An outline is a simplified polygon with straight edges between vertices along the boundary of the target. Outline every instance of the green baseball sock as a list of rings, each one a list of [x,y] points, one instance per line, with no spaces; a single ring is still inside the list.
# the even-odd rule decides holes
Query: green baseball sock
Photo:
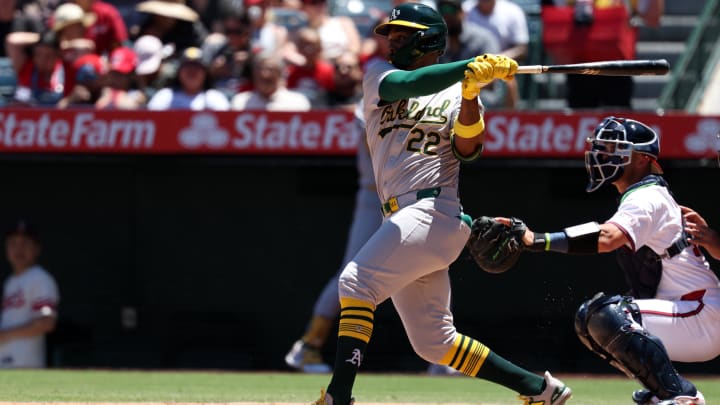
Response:
[[[512,363],[491,351],[476,376],[476,377],[497,383],[524,395],[535,395],[541,393],[544,389],[545,382],[544,378],[526,370]]]

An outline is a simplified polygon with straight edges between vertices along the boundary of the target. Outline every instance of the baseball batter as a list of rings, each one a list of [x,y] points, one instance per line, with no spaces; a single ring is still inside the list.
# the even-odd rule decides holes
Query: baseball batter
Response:
[[[590,140],[591,148],[586,154],[585,162],[589,177],[588,191],[592,192],[607,184],[613,184],[621,195],[619,207],[614,215],[603,224],[593,222],[568,228],[561,232],[547,233],[525,232],[523,242],[532,250],[579,254],[591,254],[615,251],[630,287],[631,296],[608,296],[601,293],[582,304],[576,316],[575,328],[581,341],[592,351],[629,376],[641,382],[645,389],[634,392],[632,399],[637,405],[705,405],[704,397],[693,384],[678,374],[671,362],[697,362],[708,361],[720,355],[720,282],[700,250],[689,242],[680,206],[675,201],[656,161],[659,155],[659,138],[651,128],[636,120],[608,117],[599,124]]]
[[[13,274],[5,281],[3,291],[2,312],[0,320],[0,368],[40,368],[46,366],[45,335],[54,329],[56,320],[56,312],[59,299],[58,288],[52,276],[36,262],[41,248],[33,227],[20,220],[6,236],[6,252]]]
[[[363,81],[364,107],[368,143],[384,219],[381,225],[343,270],[339,280],[340,312],[337,351],[332,380],[315,405],[349,405],[352,401],[352,387],[373,331],[375,308],[387,298],[391,298],[416,353],[428,362],[451,366],[464,374],[493,381],[518,392],[526,403],[564,404],[571,395],[570,389],[546,372],[544,378],[510,363],[473,338],[458,333],[454,327],[450,304],[449,266],[460,254],[470,233],[470,219],[463,212],[458,195],[460,162],[477,158],[482,150],[484,124],[478,95],[481,87],[495,79],[511,80],[518,64],[507,57],[488,54],[467,60],[441,64],[436,63],[445,48],[447,28],[441,15],[432,8],[419,3],[404,3],[393,8],[388,21],[377,26],[374,31],[389,41],[390,63],[382,62],[369,66]]]

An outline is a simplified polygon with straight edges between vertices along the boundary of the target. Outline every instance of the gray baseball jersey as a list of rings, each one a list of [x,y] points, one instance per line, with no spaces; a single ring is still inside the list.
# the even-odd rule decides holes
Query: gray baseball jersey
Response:
[[[450,132],[461,103],[461,88],[459,83],[435,94],[396,102],[379,107],[379,85],[382,79],[397,68],[386,62],[379,62],[369,65],[363,82],[364,102],[363,109],[366,121],[368,145],[370,149],[375,176],[375,180],[381,200],[385,201],[391,197],[401,195],[410,191],[436,187],[446,187],[457,188],[459,179],[459,162],[451,151]]]

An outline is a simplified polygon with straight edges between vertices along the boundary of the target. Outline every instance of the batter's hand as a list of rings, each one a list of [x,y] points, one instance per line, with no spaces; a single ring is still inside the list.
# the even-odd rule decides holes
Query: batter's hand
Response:
[[[468,69],[465,72],[465,76],[467,80],[471,75],[478,88],[485,86],[495,79],[493,71],[494,71],[493,65],[487,62],[483,61],[478,61],[476,60],[467,64]]]
[[[503,55],[486,54],[475,57],[475,62],[485,62],[491,64],[493,68],[493,79],[499,79],[507,81],[512,79],[518,68],[518,63],[513,59]]]
[[[472,70],[469,69],[465,71],[465,77],[462,81],[462,96],[464,99],[471,100],[476,99],[478,96],[482,87],[488,83],[480,83],[477,79],[475,75]]]

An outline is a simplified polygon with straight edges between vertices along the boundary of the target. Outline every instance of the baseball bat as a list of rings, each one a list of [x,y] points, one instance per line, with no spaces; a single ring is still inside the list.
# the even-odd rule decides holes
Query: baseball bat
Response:
[[[654,60],[617,60],[557,65],[533,65],[519,66],[516,74],[532,74],[555,73],[612,76],[660,75],[666,75],[670,69],[670,65],[666,59],[658,59]]]

